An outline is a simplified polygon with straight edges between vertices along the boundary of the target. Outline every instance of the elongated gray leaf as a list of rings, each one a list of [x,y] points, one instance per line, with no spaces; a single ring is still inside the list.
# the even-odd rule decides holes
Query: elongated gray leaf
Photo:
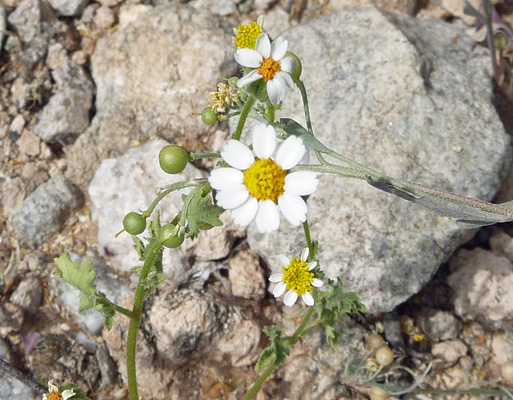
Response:
[[[459,224],[467,228],[473,228],[505,222],[513,221],[513,201],[502,204],[495,204],[439,190],[389,177],[379,172],[357,163],[339,154],[328,148],[319,141],[307,130],[294,120],[283,118],[281,122],[284,130],[289,134],[301,137],[305,145],[309,148],[335,157],[351,166],[352,170],[329,163],[319,166],[312,166],[311,169],[319,172],[330,173],[346,176],[348,171],[353,172],[352,178],[366,179],[368,183],[376,188],[395,195],[424,207],[441,215],[457,219]]]
[[[367,182],[377,188],[422,206],[435,212],[441,215],[457,219],[459,224],[468,228],[473,228],[490,225],[497,223],[513,221],[513,215],[512,202],[501,204],[495,204],[454,194],[431,188],[418,184],[405,182],[391,178],[376,180],[369,177]]]

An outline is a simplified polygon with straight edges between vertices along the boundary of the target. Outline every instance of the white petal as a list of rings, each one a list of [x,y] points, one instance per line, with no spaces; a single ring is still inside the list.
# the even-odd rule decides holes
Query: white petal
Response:
[[[222,190],[216,193],[216,198],[217,204],[221,207],[225,209],[234,209],[240,207],[248,199],[249,193],[247,189],[244,185],[236,185],[224,190]]]
[[[271,51],[271,45],[270,40],[267,34],[266,33],[262,33],[257,39],[255,47],[255,49],[263,58],[264,59],[269,58]]]
[[[231,166],[240,170],[244,170],[248,168],[252,165],[254,161],[254,157],[250,149],[239,141],[231,139],[228,143],[223,146],[223,150],[221,153],[222,158]]]
[[[306,216],[307,208],[306,204],[302,198],[298,196],[290,194],[286,192],[278,198],[278,203],[281,212],[291,225],[296,226],[306,221]]]
[[[297,68],[297,64],[296,59],[290,56],[287,56],[280,60],[280,66],[281,70],[285,72],[290,74],[291,73]]]
[[[276,204],[271,200],[264,200],[259,202],[258,211],[256,217],[256,221],[257,227],[260,233],[266,233],[274,231],[278,229],[280,224],[279,213]]]
[[[73,389],[67,389],[62,392],[61,395],[63,399],[63,400],[67,400],[75,396]]]
[[[237,88],[241,88],[247,85],[260,79],[262,79],[262,75],[257,69],[253,70],[249,73],[241,78],[237,81]]]
[[[297,300],[298,296],[297,293],[291,290],[292,291],[287,292],[287,293],[284,298],[284,303],[286,306],[290,306],[294,305]]]
[[[320,287],[323,286],[323,281],[317,278],[314,278],[312,281],[312,286],[316,287]]]
[[[282,282],[279,282],[275,287],[273,291],[274,298],[275,297],[279,297],[285,292],[286,288],[286,284]]]
[[[291,260],[285,256],[283,255],[278,255],[278,257],[277,257],[280,264],[280,266],[284,267],[288,267],[290,263]]]
[[[309,255],[309,248],[307,247],[301,251],[300,258],[303,262],[307,260]]]
[[[293,90],[294,88],[294,83],[291,77],[287,72],[279,71],[275,73],[274,78],[276,80],[280,81],[285,88],[289,90]]]
[[[276,274],[272,274],[269,278],[269,281],[272,282],[276,283],[277,282],[281,282],[284,275],[283,273],[274,273]]]
[[[256,68],[260,67],[263,60],[262,55],[258,52],[252,49],[246,48],[242,48],[237,50],[235,54],[235,58],[237,63],[245,67]]]
[[[234,223],[240,226],[247,226],[255,217],[258,210],[258,200],[252,196],[249,196],[248,200],[243,204],[239,207],[231,210],[231,215],[234,221]]]
[[[311,270],[315,269],[315,268],[317,265],[317,261],[313,261],[308,264],[308,269]]]
[[[275,39],[271,44],[271,52],[270,54],[272,59],[276,61],[280,61],[285,55],[287,51],[288,45],[288,41],[284,39],[284,38],[280,36]]]
[[[301,296],[303,300],[306,304],[308,306],[312,306],[314,305],[314,301],[313,297],[309,291]]]
[[[296,136],[290,136],[283,142],[278,150],[276,157],[276,161],[279,166],[286,170],[290,169],[296,166],[302,158],[306,150],[304,145],[302,139]]]
[[[298,171],[289,174],[285,177],[285,181],[284,190],[291,194],[302,196],[309,195],[315,192],[317,188],[319,181],[317,178],[317,173],[310,171]]]
[[[273,126],[264,124],[260,124],[254,127],[252,138],[253,150],[256,156],[261,159],[266,159],[271,157],[275,150],[277,142],[276,132]]]
[[[213,189],[220,190],[227,189],[228,187],[242,184],[244,176],[240,170],[232,168],[219,168],[212,171],[208,180]]]
[[[284,84],[280,80],[276,79],[272,79],[267,82],[267,93],[272,104],[278,104],[285,99],[287,94],[287,90]]]

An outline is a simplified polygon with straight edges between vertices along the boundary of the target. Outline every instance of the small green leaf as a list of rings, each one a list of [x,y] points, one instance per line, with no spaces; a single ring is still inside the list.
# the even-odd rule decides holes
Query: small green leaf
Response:
[[[90,400],[85,394],[84,390],[75,384],[73,383],[66,383],[59,387],[59,392],[61,393],[66,390],[73,390],[74,396],[70,398],[73,400]]]
[[[187,195],[183,195],[184,206],[181,212],[184,212],[187,223],[187,228],[186,233],[187,237],[194,238],[198,236],[200,229],[205,228],[210,228],[214,226],[222,226],[222,223],[219,218],[220,214],[225,210],[213,204],[212,204],[210,192],[204,193],[204,187],[197,187]]]
[[[285,362],[286,358],[290,354],[291,346],[286,339],[282,338],[284,331],[274,326],[263,328],[264,333],[270,337],[272,343],[267,348],[263,350],[257,363],[255,368],[258,372],[273,364],[276,367]]]
[[[91,261],[87,260],[81,265],[80,261],[73,262],[68,254],[64,253],[59,257],[54,260],[57,267],[55,274],[82,292],[80,308],[83,311],[93,306],[96,289],[94,282],[96,278],[96,272],[91,266]]]
[[[139,237],[135,235],[132,235],[132,239],[134,243],[134,245],[133,245],[137,252],[139,256],[140,260],[142,260],[144,256],[145,252],[145,246],[141,239],[139,239]]]
[[[355,292],[344,292],[342,282],[339,277],[336,282],[332,280],[328,280],[329,291],[321,292],[315,289],[314,294],[316,298],[315,306],[318,316],[318,321],[325,326],[327,343],[334,344],[338,340],[339,334],[336,330],[335,326],[344,314],[365,311],[366,307],[361,302]]]
[[[81,292],[80,299],[79,312],[85,311],[93,307],[103,315],[105,325],[109,330],[112,326],[115,312],[114,306],[103,293],[97,291],[95,283],[96,276],[96,272],[91,266],[90,259],[82,263],[79,261],[73,262],[68,254],[64,253],[59,257],[54,260],[57,267],[55,274],[65,281],[69,283]]]
[[[146,277],[141,283],[144,293],[145,298],[149,296],[156,289],[157,285],[164,281],[166,276],[160,273],[159,273],[154,270],[151,270]]]

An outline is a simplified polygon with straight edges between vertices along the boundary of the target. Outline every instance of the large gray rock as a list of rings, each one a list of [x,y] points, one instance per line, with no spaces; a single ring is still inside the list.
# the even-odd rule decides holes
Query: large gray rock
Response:
[[[29,387],[20,381],[6,374],[0,378],[0,393],[2,393],[2,400],[14,400],[23,398],[24,399],[30,399],[34,398],[34,394],[30,387]]]
[[[385,14],[373,6],[361,6],[300,25],[285,33],[290,49],[302,59],[303,79],[309,92],[310,108],[316,135],[329,147],[359,162],[398,178],[416,182],[489,201],[500,186],[511,159],[510,141],[493,107],[487,55],[478,49],[473,50],[472,42],[463,29],[440,21],[420,20]],[[318,191],[310,198],[308,216],[313,239],[320,241],[319,262],[329,278],[341,277],[348,290],[356,291],[372,313],[389,311],[415,293],[431,278],[441,264],[455,249],[466,234],[454,221],[372,188],[364,182],[323,175]],[[304,245],[302,229],[293,229],[284,222],[280,233],[262,236],[252,225],[248,233],[250,246],[268,259],[275,270],[276,254],[297,254]],[[303,122],[301,101],[297,90],[287,100],[280,114]]]
[[[80,192],[72,185],[63,176],[59,175],[38,186],[23,202],[19,210],[13,219],[13,223],[18,239],[24,242],[32,244],[41,245],[53,234],[57,231],[60,225],[69,215],[75,208],[81,204],[82,198]]]
[[[174,1],[170,6],[152,7],[140,5],[125,6],[119,17],[120,25],[116,32],[98,40],[94,53],[91,59],[92,75],[97,87],[96,106],[97,112],[89,128],[77,141],[67,154],[70,164],[67,175],[80,186],[87,185],[107,150],[114,157],[124,154],[134,140],[159,135],[172,142],[179,140],[198,150],[206,147],[200,139],[209,136],[215,128],[204,125],[199,117],[191,116],[192,112],[200,112],[208,104],[210,91],[214,90],[219,77],[228,75],[236,70],[233,58],[233,49],[229,34],[222,28],[220,18],[202,10],[198,11]]]
[[[68,58],[64,49],[61,49],[59,55],[55,56],[56,51],[50,51],[49,58],[52,69],[52,77],[56,83],[57,91],[50,99],[44,108],[40,119],[35,128],[35,133],[47,142],[61,141],[73,139],[86,130],[89,125],[89,113],[92,105],[94,90],[94,86],[82,67],[76,64]],[[52,46],[50,50],[54,49],[60,46]]]
[[[252,321],[244,318],[237,309],[202,290],[183,289],[176,291],[169,285],[163,283],[154,297],[148,312],[148,316],[142,323],[137,345],[137,363],[140,394],[145,397],[160,400],[176,398],[201,398],[199,377],[204,375],[204,366],[214,366],[221,374],[233,367],[247,367],[256,362],[260,349],[261,328]],[[126,381],[126,338],[129,322],[127,318],[117,318],[112,329],[103,335],[112,356],[117,359],[122,378]],[[185,385],[175,383],[187,381]]]
[[[89,187],[88,192],[92,202],[92,217],[98,224],[98,248],[101,255],[105,257],[114,268],[127,271],[138,264],[138,255],[134,248],[131,236],[125,233],[117,237],[114,235],[122,229],[123,218],[128,212],[146,210],[157,195],[159,188],[176,182],[206,177],[205,173],[188,164],[184,171],[179,174],[170,175],[161,170],[158,159],[159,152],[168,143],[161,139],[152,139],[141,146],[130,149],[126,154],[115,159],[107,159],[102,162]],[[192,275],[202,276],[207,279],[210,274],[212,264],[197,262],[221,259],[227,257],[234,241],[240,234],[240,230],[233,229],[233,225],[228,224],[221,227],[216,227],[208,231],[203,231],[196,241],[186,239],[183,245],[175,249],[164,249],[163,268],[164,272],[172,281],[175,287]],[[154,220],[158,210],[162,224],[171,222],[183,206],[182,195],[188,193],[191,189],[183,189],[167,196],[160,202],[150,220]],[[190,259],[191,253],[196,263],[193,267]],[[141,237],[147,237],[146,232]]]
[[[39,0],[23,0],[9,16],[8,19],[9,23],[15,27],[20,38],[23,42],[27,43],[33,40],[38,35],[41,33],[41,22],[44,17],[44,14],[48,6]]]
[[[59,139],[72,138],[77,136],[86,130],[89,125],[89,113],[92,103],[92,93],[71,89],[66,87],[53,95],[45,106],[42,113],[41,118],[35,128],[36,134],[46,142],[51,142]]]
[[[451,259],[449,263],[452,272],[447,281],[453,292],[455,313],[465,319],[476,320],[494,329],[504,329],[505,325],[513,321],[513,295],[511,288],[513,281],[513,264],[508,258],[484,249],[477,248],[473,250],[459,250]]]

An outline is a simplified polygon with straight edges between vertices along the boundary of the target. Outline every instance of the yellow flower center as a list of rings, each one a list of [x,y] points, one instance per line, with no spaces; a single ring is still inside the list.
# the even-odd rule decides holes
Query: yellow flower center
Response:
[[[284,181],[287,174],[276,162],[270,159],[257,159],[248,169],[244,171],[244,184],[247,188],[250,194],[258,200],[271,200],[276,203],[279,197],[284,191]]]
[[[288,290],[292,290],[300,296],[312,290],[312,282],[315,274],[308,270],[308,262],[299,260],[298,258],[292,258],[292,259],[288,267],[282,267],[283,275],[282,281],[285,283]]]
[[[62,396],[59,393],[53,392],[46,394],[46,400],[63,400]]]
[[[262,28],[254,21],[247,25],[238,25],[235,43],[238,48],[246,48],[255,49],[257,37],[262,33]]]
[[[272,79],[276,73],[277,72],[281,70],[280,63],[271,58],[267,58],[262,61],[261,65],[258,69],[262,75],[264,81],[268,82],[267,81]]]

